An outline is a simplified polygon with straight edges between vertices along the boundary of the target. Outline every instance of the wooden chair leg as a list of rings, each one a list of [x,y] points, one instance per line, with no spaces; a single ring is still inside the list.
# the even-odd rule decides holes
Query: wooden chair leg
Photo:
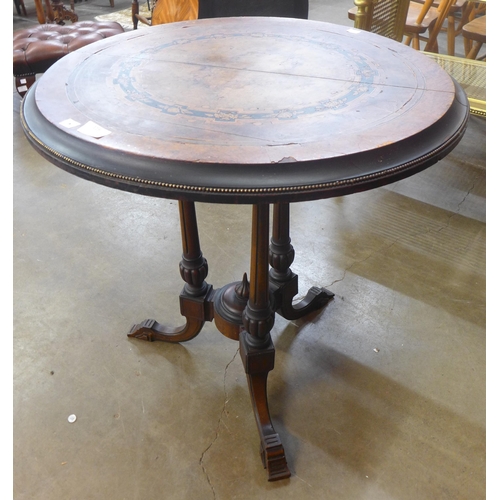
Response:
[[[26,8],[24,2],[24,0],[17,0],[15,3],[17,12],[20,14],[22,13],[22,15],[27,16],[27,13]]]
[[[455,56],[455,39],[457,35],[455,22],[455,18],[452,14],[448,17],[447,32],[447,49],[448,55]]]
[[[138,0],[133,0],[132,3],[131,8],[131,12],[133,25],[133,29],[136,30],[138,25],[138,20],[137,16],[139,13],[139,5]]]
[[[55,14],[50,0],[45,0],[45,8],[46,18],[46,22],[54,23],[55,21]]]
[[[469,51],[466,54],[466,59],[476,59],[477,56],[483,44],[484,43],[474,42],[471,47]]]

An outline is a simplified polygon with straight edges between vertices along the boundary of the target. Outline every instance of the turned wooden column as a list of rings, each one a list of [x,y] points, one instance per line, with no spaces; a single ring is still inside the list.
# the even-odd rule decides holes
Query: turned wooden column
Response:
[[[290,205],[286,203],[276,203],[273,207],[273,228],[269,251],[271,269],[269,273],[270,283],[270,289],[273,294],[275,310],[286,319],[297,319],[325,306],[327,302],[334,298],[334,294],[326,288],[313,286],[309,289],[304,299],[294,305],[293,300],[298,292],[298,276],[290,269],[295,257],[295,252],[291,243],[290,232]]]
[[[283,447],[278,434],[274,429],[270,415],[267,396],[267,380],[268,374],[274,367],[275,351],[270,332],[274,324],[274,313],[270,301],[268,276],[269,256],[269,204],[264,204],[253,205],[252,242],[249,297],[247,305],[243,313],[243,330],[240,335],[240,352],[247,377],[254,413],[261,442],[261,456],[264,466],[268,472],[268,479],[272,481],[282,479],[290,476]]]
[[[212,286],[205,281],[208,273],[208,264],[202,253],[200,245],[195,207],[194,202],[179,201],[179,210],[183,252],[179,267],[181,276],[185,283],[183,290],[180,295],[180,312],[187,320],[185,325],[177,328],[170,328],[159,323],[153,319],[148,319],[139,324],[132,326],[128,336],[150,341],[182,342],[190,340],[200,332],[205,322],[213,320]]]

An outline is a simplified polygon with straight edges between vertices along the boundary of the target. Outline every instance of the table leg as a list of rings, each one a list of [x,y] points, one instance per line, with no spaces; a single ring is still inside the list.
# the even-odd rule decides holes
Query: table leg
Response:
[[[179,265],[181,275],[185,283],[183,290],[179,297],[181,314],[186,317],[186,325],[176,328],[170,328],[162,325],[152,319],[148,319],[139,324],[132,327],[128,336],[149,341],[184,342],[194,338],[201,330],[205,321],[213,320],[212,286],[206,283],[205,279],[208,273],[208,264],[201,251],[194,202],[187,202],[179,201],[179,207],[183,252],[182,259]]]
[[[293,298],[298,292],[298,276],[291,271],[290,267],[294,260],[295,254],[290,237],[290,208],[288,203],[276,203],[273,208],[273,232],[269,249],[271,269],[269,276],[270,280],[270,287],[275,299],[275,307],[278,313],[285,318],[291,320],[299,318],[308,314],[313,311],[321,308],[333,298],[334,294],[326,288],[312,287],[307,293],[305,298],[296,304],[292,303]]]
[[[264,467],[267,469],[269,482],[290,477],[283,446],[278,435],[274,429],[270,416],[267,397],[267,380],[268,374],[274,367],[275,350],[271,338],[270,332],[274,324],[274,312],[271,306],[269,291],[269,204],[261,204],[253,206],[252,239],[252,251],[250,275],[250,286],[248,302],[243,314],[243,330],[240,334],[240,352],[247,377],[255,417],[261,441],[261,455]]]
[[[223,334],[232,339],[239,339],[241,356],[246,374],[254,413],[261,442],[261,457],[270,482],[290,477],[283,445],[271,422],[267,393],[267,380],[269,372],[274,368],[275,350],[270,333],[274,323],[275,311],[290,319],[302,316],[321,307],[334,297],[333,293],[323,288],[313,287],[298,305],[292,305],[292,299],[297,294],[298,278],[290,269],[294,256],[294,250],[289,238],[289,204],[275,204],[273,216],[273,235],[269,244],[270,204],[258,204],[253,206],[250,281],[245,274],[241,282],[232,283],[215,291],[205,280],[208,273],[208,264],[201,251],[194,202],[180,202],[179,207],[183,250],[180,271],[185,284],[180,297],[181,314],[186,317],[186,325],[178,328],[169,328],[149,319],[132,327],[129,336],[150,341],[182,342],[194,338],[201,330],[205,321],[215,320],[216,325]],[[271,272],[268,267],[271,259]]]

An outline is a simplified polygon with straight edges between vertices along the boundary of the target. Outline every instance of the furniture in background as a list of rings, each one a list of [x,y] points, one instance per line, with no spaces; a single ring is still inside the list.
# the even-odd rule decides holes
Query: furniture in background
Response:
[[[53,23],[63,25],[67,21],[74,23],[78,21],[78,16],[75,11],[74,4],[74,0],[70,0],[70,10],[66,9],[62,0],[44,0],[45,5],[42,4],[42,0],[34,0],[37,14],[37,17],[40,24]]]
[[[436,8],[433,5],[433,0],[425,0],[423,4],[411,1],[410,6],[409,15],[405,29],[406,39],[404,44],[411,45],[415,50],[420,50],[420,41],[425,42],[424,50],[430,52],[439,52],[438,47],[438,36],[449,13],[451,7],[455,0],[440,0]]]
[[[151,12],[151,18],[146,18],[139,13],[139,5],[138,0],[133,0],[132,7],[132,16],[134,29],[137,29],[137,20],[150,26],[188,20],[193,20],[198,18],[198,0],[151,0],[150,8]]]
[[[36,75],[43,73],[58,60],[73,51],[96,41],[125,32],[120,23],[112,22],[82,21],[65,26],[57,24],[45,24],[35,25],[26,29],[18,30],[13,33],[13,73],[15,78],[17,91],[22,98],[36,80]]]
[[[27,16],[27,13],[26,8],[24,2],[24,0],[14,0],[14,4],[18,15],[22,15]]]
[[[482,47],[486,42],[486,15],[482,15],[466,23],[462,29],[462,34],[464,41],[464,48],[467,59],[476,59]]]
[[[447,34],[447,53],[450,55],[454,55],[455,47],[455,38],[461,34],[461,29],[464,23],[465,14],[466,8],[468,4],[468,0],[453,0],[449,9],[446,23],[441,27],[441,31],[445,31]],[[433,0],[432,6],[434,9],[438,9],[440,4],[439,0]],[[411,0],[416,4],[424,5],[426,0]]]
[[[151,25],[163,24],[175,21],[221,17],[256,16],[297,18],[308,19],[309,0],[275,0],[271,2],[266,0],[158,0],[151,7],[152,17],[148,20],[139,14],[139,0],[132,0],[132,14],[133,28],[137,29],[138,21]]]
[[[86,21],[78,22],[78,16],[70,17],[76,21],[69,25],[64,25],[63,19],[65,11],[70,15],[74,10],[74,0],[71,0],[71,12],[65,10],[61,0],[45,0],[45,7],[41,0],[35,0],[36,13],[39,24],[25,29],[13,31],[13,74],[15,78],[16,90],[22,98],[36,80],[36,75],[43,73],[57,61],[69,53],[89,44],[124,32],[123,28],[118,22],[96,21]],[[110,0],[110,5],[114,6],[114,0]]]
[[[451,56],[455,56],[455,42],[457,37],[461,35],[464,17],[468,3],[468,0],[455,0],[451,6],[448,15],[446,26],[444,29],[447,35],[447,54]]]
[[[34,0],[38,20],[39,24],[52,23],[64,25],[66,20],[73,23],[78,21],[78,16],[75,11],[75,2],[80,0],[70,0],[70,6],[69,11],[65,6],[62,0],[43,0],[45,4],[42,4],[42,0]],[[19,15],[20,13],[19,7],[21,7],[24,15],[27,15],[24,3],[24,0],[14,0]],[[109,0],[111,7],[114,7],[114,0]]]
[[[467,23],[486,13],[486,0],[453,0],[449,10],[445,25],[440,28],[447,33],[447,54],[451,56],[455,56],[455,41],[458,36],[462,35],[462,29]],[[432,8],[439,9],[439,0],[433,0]],[[411,0],[415,3],[425,4],[425,0]]]
[[[273,425],[268,402],[267,379],[274,366],[276,354],[271,334],[276,313],[292,321],[325,306],[334,296],[327,288],[312,287],[300,303],[292,301],[298,292],[298,277],[291,269],[295,254],[290,238],[290,203],[349,195],[383,186],[420,172],[446,156],[464,136],[469,116],[469,107],[463,90],[427,56],[392,40],[346,26],[299,19],[235,17],[171,23],[145,30],[141,37],[133,31],[71,53],[39,80],[21,103],[21,123],[29,143],[50,162],[72,174],[109,187],[143,195],[178,200],[182,243],[180,310],[186,323],[176,328],[148,319],[132,326],[128,337],[150,341],[183,342],[197,337],[206,321],[213,321],[222,335],[238,342],[260,440],[261,459],[271,482],[290,477],[283,444]],[[249,275],[216,289],[206,281],[209,266],[200,248],[195,202],[253,205]],[[185,414],[193,426],[204,416]],[[316,260],[319,271],[332,264]],[[175,404],[171,411],[182,412]]]
[[[354,0],[356,7],[351,10],[349,18],[353,18],[355,28],[372,32],[399,42],[401,42],[403,38],[410,0]]]
[[[455,0],[440,0],[438,7],[433,7],[433,0],[425,0],[424,4],[411,0],[409,4],[404,25],[405,44],[410,45],[417,50],[420,50],[420,41],[426,41],[425,50],[434,52],[438,52],[437,41],[437,37],[442,26],[448,14],[450,7]],[[360,16],[360,5],[367,9],[375,8],[378,3],[385,4],[386,11],[395,10],[399,8],[403,8],[406,2],[398,0],[353,0],[356,6],[348,10],[348,18],[356,22],[356,16]],[[369,20],[362,23],[363,27],[366,31],[376,32],[377,27],[375,23],[370,25]],[[392,34],[389,38],[395,38]]]

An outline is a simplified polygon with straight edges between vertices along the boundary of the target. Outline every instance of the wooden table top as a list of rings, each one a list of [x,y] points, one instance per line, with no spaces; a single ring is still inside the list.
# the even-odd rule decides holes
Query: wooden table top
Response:
[[[450,152],[464,134],[468,117],[468,102],[464,93],[434,61],[403,44],[346,26],[296,19],[247,17],[211,19],[168,24],[122,34],[85,47],[61,59],[44,74],[26,96],[21,109],[22,125],[29,140],[49,161],[77,175],[112,187],[154,196],[212,202],[241,203],[296,201],[343,195],[389,183],[429,167]]]

